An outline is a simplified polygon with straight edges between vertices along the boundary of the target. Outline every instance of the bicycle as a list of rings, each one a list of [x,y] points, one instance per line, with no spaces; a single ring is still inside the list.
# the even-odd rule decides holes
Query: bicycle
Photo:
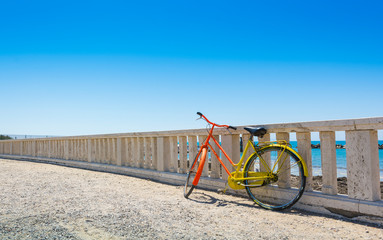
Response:
[[[215,155],[222,166],[222,171],[226,171],[228,175],[227,184],[224,193],[229,187],[235,190],[246,189],[249,196],[256,204],[263,208],[271,210],[283,210],[291,207],[300,199],[305,189],[306,179],[308,175],[306,163],[300,155],[285,141],[271,141],[254,143],[252,139],[256,137],[262,138],[268,132],[264,127],[247,127],[243,128],[250,133],[250,137],[243,152],[242,156],[237,164],[233,162],[212,134],[215,127],[230,129],[237,130],[237,128],[229,125],[221,125],[211,122],[202,113],[196,112],[201,117],[198,119],[203,119],[211,126],[207,138],[200,142],[201,146],[188,172],[184,190],[184,197],[188,198],[199,182],[208,154],[208,150]],[[223,162],[219,155],[210,144],[210,139],[214,142],[235,169],[235,172],[230,172]],[[245,162],[245,156],[251,147],[254,151]]]

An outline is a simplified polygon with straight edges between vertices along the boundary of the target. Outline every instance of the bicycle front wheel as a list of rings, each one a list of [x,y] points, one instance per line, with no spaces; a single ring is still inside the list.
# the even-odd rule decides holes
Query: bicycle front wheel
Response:
[[[206,147],[197,154],[193,162],[190,167],[185,184],[184,191],[184,198],[188,198],[198,183],[200,177],[204,166],[203,166],[205,162],[207,151]]]
[[[292,207],[300,198],[304,191],[306,180],[302,163],[296,154],[281,146],[268,146],[263,148],[259,152],[259,158],[255,153],[252,157],[246,164],[244,168],[244,176],[247,177],[256,172],[267,172],[268,177],[264,180],[248,180],[244,181],[248,195],[257,204],[265,209],[276,210],[282,210]]]

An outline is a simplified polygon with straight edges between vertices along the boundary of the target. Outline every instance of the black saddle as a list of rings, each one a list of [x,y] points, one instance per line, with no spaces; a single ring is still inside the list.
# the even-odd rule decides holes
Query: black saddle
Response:
[[[267,130],[265,128],[261,127],[245,127],[244,129],[248,131],[251,135],[259,137],[263,137],[267,132]]]

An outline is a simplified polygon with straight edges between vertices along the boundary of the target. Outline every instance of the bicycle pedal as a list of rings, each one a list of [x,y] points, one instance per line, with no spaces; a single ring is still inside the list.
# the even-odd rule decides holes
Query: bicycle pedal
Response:
[[[225,194],[226,193],[226,189],[219,189],[216,191],[220,194]]]

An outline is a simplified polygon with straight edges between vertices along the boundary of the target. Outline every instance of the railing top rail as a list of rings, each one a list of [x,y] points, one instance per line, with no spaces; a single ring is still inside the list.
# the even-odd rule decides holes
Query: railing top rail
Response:
[[[383,117],[375,117],[371,118],[350,119],[342,120],[313,121],[309,122],[285,123],[256,125],[247,125],[247,126],[264,127],[271,133],[286,132],[309,132],[332,131],[362,130],[376,130],[383,129]],[[185,136],[207,135],[208,133],[206,129],[189,129],[187,130],[175,130],[167,131],[145,132],[137,132],[125,133],[111,134],[89,135],[45,138],[11,140],[1,140],[0,142],[33,141],[38,140],[42,141],[45,140],[55,140],[78,139],[93,139],[117,137],[150,137],[173,136]],[[239,134],[248,133],[244,129],[245,126],[238,126],[236,131],[231,130],[232,133]],[[215,134],[225,135],[230,134],[226,129],[215,129]]]

